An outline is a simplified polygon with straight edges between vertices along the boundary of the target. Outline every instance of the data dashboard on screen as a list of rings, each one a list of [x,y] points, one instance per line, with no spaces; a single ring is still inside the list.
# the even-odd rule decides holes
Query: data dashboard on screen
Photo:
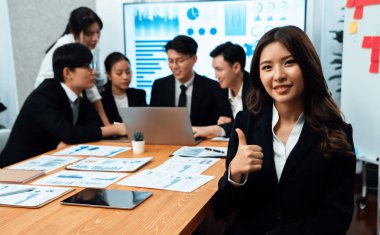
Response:
[[[244,48],[247,56],[246,70],[249,71],[250,62],[257,42],[265,32],[277,26],[292,25],[305,29],[306,0],[252,0],[250,1],[195,1],[165,2],[123,3],[124,50],[130,60],[134,73],[134,80],[132,86],[146,90],[148,95],[155,79],[166,76],[171,74],[167,61],[167,57],[164,47],[168,41],[179,35],[186,35],[195,39],[198,44],[197,61],[193,70],[200,74],[215,79],[212,63],[212,58],[208,55],[216,46],[227,41],[239,44]]]

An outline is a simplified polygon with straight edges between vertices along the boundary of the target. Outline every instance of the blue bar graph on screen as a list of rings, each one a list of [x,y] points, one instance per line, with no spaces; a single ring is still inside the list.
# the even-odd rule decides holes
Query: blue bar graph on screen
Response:
[[[136,87],[147,90],[148,95],[150,93],[146,88],[150,89],[155,79],[159,78],[160,71],[162,71],[162,68],[167,66],[166,59],[165,45],[172,37],[179,34],[179,27],[178,8],[172,6],[152,5],[151,6],[137,7],[134,10],[135,40],[136,75]]]
[[[225,32],[226,36],[236,36],[240,35],[242,36],[246,35],[246,4],[232,4],[227,7],[225,7]]]
[[[249,65],[258,41],[264,33],[277,26],[294,25],[304,29],[305,25],[306,0],[226,0],[172,1],[168,2],[155,0],[133,1],[121,0],[127,3],[123,3],[124,39],[125,52],[131,61],[134,77],[130,86],[146,90],[148,104],[150,102],[151,87],[156,79],[170,75],[171,71],[168,66],[165,45],[177,35],[188,35],[198,42],[197,61],[193,69],[198,73],[214,79],[214,70],[212,66],[212,60],[209,54],[218,44],[228,41],[241,45],[245,51],[247,61],[245,69],[249,71]]]

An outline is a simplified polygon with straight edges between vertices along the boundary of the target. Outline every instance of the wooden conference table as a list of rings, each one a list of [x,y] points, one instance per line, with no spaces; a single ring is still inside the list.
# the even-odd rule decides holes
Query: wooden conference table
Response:
[[[192,192],[188,193],[142,188],[122,186],[114,184],[108,187],[111,189],[124,189],[154,192],[151,197],[133,210],[112,209],[76,206],[61,205],[60,201],[78,192],[82,188],[75,188],[75,190],[38,209],[19,208],[11,207],[0,207],[0,234],[7,234],[129,234],[191,234],[201,222],[210,209],[213,196],[217,190],[218,186],[218,181],[224,172],[225,168],[225,160],[222,159],[201,174],[214,176],[216,178]],[[172,145],[146,145],[145,153],[139,154],[134,154],[131,150],[120,154],[114,157],[142,157],[153,156],[153,160],[136,172],[146,169],[151,169],[159,165],[169,158],[169,155],[180,146]],[[204,141],[199,146],[226,146],[228,143]],[[94,144],[121,146],[130,146],[130,143],[103,142],[95,142]],[[62,169],[48,173],[50,174],[54,173]],[[51,151],[46,154],[55,152]]]

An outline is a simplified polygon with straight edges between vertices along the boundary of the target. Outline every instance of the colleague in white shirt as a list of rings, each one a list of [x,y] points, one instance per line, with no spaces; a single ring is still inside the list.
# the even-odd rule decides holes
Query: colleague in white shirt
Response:
[[[105,113],[101,100],[101,96],[98,89],[102,90],[107,81],[102,71],[100,71],[99,54],[99,48],[96,47],[98,42],[103,24],[100,18],[90,9],[86,7],[79,7],[71,12],[69,21],[63,34],[54,44],[47,49],[46,54],[42,61],[35,83],[35,88],[46,79],[50,79],[54,77],[52,65],[52,56],[56,48],[66,44],[78,42],[88,47],[91,51],[93,55],[93,66],[96,70],[96,80],[95,85],[88,89],[86,91],[88,98],[94,105],[104,125],[109,125],[110,123]]]
[[[229,136],[232,129],[233,122],[233,118],[230,117],[235,117],[238,112],[243,110],[247,110],[246,97],[251,86],[249,80],[249,74],[244,69],[246,61],[246,55],[243,48],[237,44],[233,44],[230,42],[226,42],[216,47],[210,54],[212,58],[212,65],[215,70],[215,75],[219,82],[221,88],[224,89],[224,96],[228,98],[229,104],[230,116],[220,116],[216,124],[202,127],[198,126],[193,126],[194,137],[205,137],[210,138],[220,136]]]

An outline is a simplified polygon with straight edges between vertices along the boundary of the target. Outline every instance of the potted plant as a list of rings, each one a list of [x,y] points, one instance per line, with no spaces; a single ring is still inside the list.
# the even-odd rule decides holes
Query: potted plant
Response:
[[[145,144],[144,135],[141,131],[136,131],[135,133],[134,131],[132,143],[132,148],[134,153],[143,153],[145,148]]]

